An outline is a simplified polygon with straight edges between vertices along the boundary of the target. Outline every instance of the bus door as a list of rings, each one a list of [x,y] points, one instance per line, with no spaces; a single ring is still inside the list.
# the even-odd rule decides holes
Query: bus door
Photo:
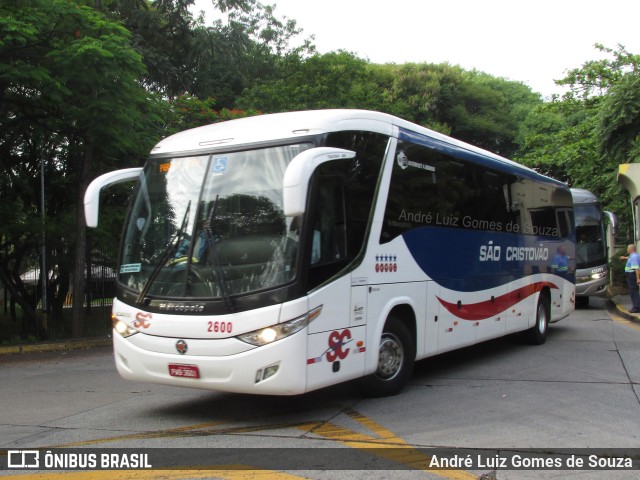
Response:
[[[309,326],[307,369],[307,389],[318,388],[362,376],[364,372],[364,345],[366,329],[367,293],[365,285],[352,287],[351,273],[342,273],[353,253],[348,251],[348,233],[345,203],[344,180],[340,175],[329,175],[316,176],[312,189],[308,233],[310,252],[308,275],[310,292],[308,296],[310,309],[323,305],[320,314]]]

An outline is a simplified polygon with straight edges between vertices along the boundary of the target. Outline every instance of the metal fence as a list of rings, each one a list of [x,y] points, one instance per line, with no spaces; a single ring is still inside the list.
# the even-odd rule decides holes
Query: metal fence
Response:
[[[74,299],[73,282],[66,265],[53,265],[48,268],[48,281],[47,298],[43,300],[40,268],[32,268],[23,273],[20,278],[31,299],[31,306],[35,312],[35,318],[26,316],[24,311],[13,301],[8,290],[0,282],[0,343],[13,343],[26,340],[61,339],[70,337],[72,332],[72,304]],[[91,255],[91,264],[87,263],[85,270],[85,292],[82,300],[83,310],[83,336],[103,336],[111,333],[111,322],[110,317],[112,302],[116,292],[115,252],[93,251]]]

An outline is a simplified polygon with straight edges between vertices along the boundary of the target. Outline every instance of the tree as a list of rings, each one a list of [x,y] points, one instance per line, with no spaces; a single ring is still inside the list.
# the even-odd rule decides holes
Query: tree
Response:
[[[601,193],[597,185],[598,179],[593,176],[593,168],[598,156],[598,148],[595,130],[597,123],[597,108],[595,104],[573,99],[555,100],[555,101],[541,105],[530,114],[521,125],[521,143],[519,153],[515,159],[535,169],[544,174],[565,182],[572,186],[577,186],[591,190],[596,194]]]
[[[271,113],[284,111],[331,108],[374,108],[380,103],[379,90],[376,85],[374,73],[367,62],[348,52],[341,51],[304,58],[296,55],[286,56],[278,61],[279,73],[277,77],[258,81],[237,99],[236,105],[241,108],[255,108],[261,111]]]
[[[26,0],[0,3],[0,135],[2,212],[9,223],[0,233],[0,277],[28,317],[22,334],[42,335],[44,328],[35,324],[34,300],[43,292],[28,288],[20,278],[20,272],[38,265],[38,253],[42,228],[39,206],[39,167],[43,164],[46,175],[47,255],[55,269],[48,294],[59,319],[74,263],[74,335],[82,334],[83,266],[88,258],[82,206],[83,190],[90,179],[106,170],[140,164],[158,139],[177,130],[254,113],[231,108],[237,94],[280,54],[296,54],[310,47],[307,41],[297,48],[288,48],[288,41],[299,33],[294,21],[279,21],[273,14],[273,8],[260,5],[256,0],[211,0],[230,19],[205,28],[201,19],[194,19],[189,9],[194,0],[52,0]],[[102,238],[118,238],[120,216],[110,213],[124,209],[122,197],[109,191],[101,204],[112,208],[101,215]]]
[[[517,147],[516,141],[519,123],[534,106],[542,103],[540,97],[523,84],[498,78],[476,71],[468,72],[459,67],[446,64],[431,64],[375,65],[348,52],[340,51],[306,58],[298,56],[286,57],[280,61],[280,72],[277,77],[258,81],[238,98],[237,105],[241,107],[253,107],[266,112],[331,108],[363,108],[387,112],[506,156],[512,155]]]
[[[175,132],[219,122],[249,116],[256,115],[260,112],[251,109],[247,110],[221,108],[223,109],[217,109],[216,99],[208,98],[203,100],[191,95],[184,94],[179,96],[172,102],[172,106],[178,114],[174,116],[174,121],[167,125],[170,131]]]
[[[519,160],[528,165],[574,186],[590,190],[597,194],[606,208],[617,212],[624,222],[627,210],[621,199],[625,198],[616,182],[618,164],[634,161],[640,152],[639,142],[640,126],[640,57],[629,53],[622,45],[615,50],[596,44],[596,49],[604,54],[605,58],[585,62],[581,67],[570,70],[557,84],[569,86],[569,90],[563,97],[556,97],[533,112],[523,124]]]
[[[513,155],[518,147],[516,141],[520,123],[532,108],[542,103],[540,97],[524,84],[494,77],[486,73],[475,71],[467,71],[458,66],[446,64],[405,64],[394,67],[393,82],[384,108],[402,117],[498,154],[509,157]]]
[[[102,0],[105,14],[117,21],[121,21],[131,33],[131,45],[141,56],[146,68],[143,80],[146,89],[160,93],[170,99],[186,94],[202,99],[215,98],[218,108],[232,108],[235,98],[256,79],[270,77],[274,71],[274,64],[281,55],[300,55],[313,49],[309,38],[296,47],[291,47],[290,43],[301,33],[294,20],[275,17],[275,7],[263,5],[256,0],[211,0],[212,5],[217,8],[222,15],[210,25],[205,25],[202,17],[194,18],[191,9],[195,0],[157,0],[151,3],[144,0]]]
[[[391,78],[391,82],[387,84],[385,97],[384,110],[421,125],[435,130],[445,134],[451,134],[451,126],[442,117],[447,104],[446,97],[460,85],[463,70],[459,67],[446,64],[407,63],[402,65],[389,64],[387,73]]]
[[[73,334],[82,335],[82,310],[86,248],[84,217],[80,208],[85,187],[93,176],[118,163],[126,151],[126,157],[135,157],[147,152],[161,134],[163,119],[168,113],[166,102],[144,89],[138,80],[145,72],[141,57],[130,45],[131,36],[121,24],[111,21],[94,9],[63,0],[32,0],[0,6],[0,98],[3,114],[0,120],[4,133],[0,147],[11,154],[9,162],[2,166],[11,178],[3,188],[12,189],[25,180],[16,165],[25,160],[30,160],[29,167],[33,172],[36,162],[44,161],[48,172],[63,188],[64,210],[78,209],[66,217],[75,219],[75,228],[66,230],[66,243],[74,242],[75,261]],[[14,275],[21,262],[18,251],[22,238],[17,234],[4,238],[6,257],[0,264],[0,268],[13,264],[12,274],[8,276],[9,287],[20,286]],[[34,188],[15,198],[14,204],[26,219],[35,217]],[[21,233],[40,231],[32,227],[23,228]],[[30,157],[25,155],[31,148],[35,151]]]
[[[600,149],[603,157],[608,158],[615,164],[633,162],[640,157],[640,71],[635,70],[624,74],[611,88],[602,103],[598,118],[598,132],[600,139]]]

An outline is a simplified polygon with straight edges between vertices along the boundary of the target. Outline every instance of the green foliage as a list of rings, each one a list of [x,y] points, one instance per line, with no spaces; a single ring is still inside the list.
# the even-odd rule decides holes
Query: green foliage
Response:
[[[606,158],[611,158],[614,163],[628,163],[633,162],[640,157],[640,72],[634,71],[625,74],[611,88],[602,103],[598,118],[599,123],[597,132],[600,138],[602,155]]]
[[[204,99],[214,97],[219,108],[232,108],[235,98],[256,79],[270,76],[274,70],[273,66],[282,55],[302,55],[313,49],[310,40],[304,40],[298,47],[289,46],[301,33],[294,20],[276,18],[273,6],[264,6],[256,0],[212,0],[212,4],[225,14],[210,25],[205,25],[203,18],[194,18],[190,10],[194,0],[156,0],[152,5],[142,0],[103,0],[106,14],[122,22],[132,35],[132,46],[142,57],[146,70],[142,79],[146,88],[171,99],[186,93]]]
[[[0,124],[0,193],[8,227],[2,230],[0,241],[0,278],[26,314],[23,336],[41,330],[33,322],[36,291],[31,291],[21,282],[20,273],[36,264],[43,227],[40,205],[40,167],[44,169],[46,181],[46,221],[44,227],[49,265],[56,267],[58,278],[67,278],[64,289],[49,292],[61,310],[72,265],[68,260],[84,231],[77,231],[78,204],[85,184],[95,174],[120,163],[123,156],[141,158],[159,137],[168,104],[144,89],[138,80],[145,72],[140,55],[130,47],[131,35],[120,23],[109,20],[95,9],[64,0],[32,0],[0,5]],[[53,289],[58,279],[52,279]]]
[[[515,159],[534,168],[542,173],[576,186],[589,189],[598,194],[599,189],[590,181],[595,180],[591,172],[593,165],[589,160],[596,158],[597,146],[594,131],[596,124],[596,110],[591,104],[587,106],[581,101],[567,99],[543,104],[536,109],[523,121],[521,129],[522,140],[520,154]]]
[[[468,72],[459,67],[446,64],[433,64],[373,65],[351,53],[340,51],[306,58],[298,57],[284,58],[280,65],[280,74],[275,78],[258,81],[237,100],[237,105],[245,108],[254,107],[266,112],[332,108],[362,108],[387,112],[506,156],[515,153],[519,124],[531,109],[543,101],[523,84],[493,77],[479,72]]]
[[[596,100],[600,97],[607,95],[611,87],[618,83],[621,77],[631,71],[637,71],[639,57],[626,51],[624,46],[618,44],[617,51],[597,43],[594,47],[606,57],[603,59],[586,61],[581,67],[569,70],[564,78],[556,81],[557,85],[567,85],[570,89],[563,98],[570,99],[576,99],[586,101]]]
[[[206,27],[188,11],[193,0],[158,0],[152,3],[145,0],[19,0],[0,3],[0,169],[0,195],[3,199],[0,209],[5,224],[0,232],[0,279],[26,316],[22,336],[41,330],[34,322],[37,290],[26,288],[19,273],[38,265],[41,236],[45,231],[48,263],[55,268],[48,297],[54,300],[54,318],[61,318],[62,301],[69,288],[71,270],[76,269],[75,278],[81,279],[85,230],[79,220],[84,187],[91,178],[104,171],[142,163],[154,143],[175,130],[256,113],[231,108],[236,95],[285,49],[287,40],[298,34],[294,21],[278,23],[271,9],[260,5],[254,0],[218,0],[213,3],[229,14],[229,22]],[[91,235],[90,246],[99,238],[117,241],[130,188],[118,187],[103,194],[100,228]],[[43,226],[40,208],[40,166],[46,178],[45,199],[46,220]],[[193,90],[198,98],[189,93],[173,104],[170,100]],[[82,280],[73,296],[82,299]],[[295,50],[303,53],[306,44]]]
[[[451,134],[451,126],[442,116],[443,108],[446,108],[449,94],[460,84],[463,70],[459,67],[454,67],[447,64],[422,64],[411,63],[400,65],[387,65],[392,79],[386,89],[385,110],[406,119],[446,134]]]
[[[565,78],[557,82],[571,88],[563,97],[558,97],[534,110],[524,122],[521,129],[520,148],[517,160],[576,187],[589,189],[598,195],[605,208],[617,213],[623,231],[628,231],[629,224],[627,194],[616,182],[618,164],[633,162],[640,154],[640,57],[629,53],[621,45],[615,50],[596,45],[596,49],[605,54],[605,58],[585,62],[581,67],[570,70]]]
[[[332,108],[375,108],[379,98],[372,71],[367,61],[361,59],[350,53],[342,51],[319,55],[314,55],[307,59],[293,55],[284,57],[278,64],[279,73],[277,77],[257,81],[237,99],[236,105],[241,108],[254,108],[267,113],[298,110]]]
[[[170,126],[170,131],[180,131],[219,122],[255,115],[260,112],[253,110],[227,109],[229,108],[216,109],[216,102],[214,98],[209,98],[202,100],[191,95],[179,95],[172,103],[176,112],[175,121]]]

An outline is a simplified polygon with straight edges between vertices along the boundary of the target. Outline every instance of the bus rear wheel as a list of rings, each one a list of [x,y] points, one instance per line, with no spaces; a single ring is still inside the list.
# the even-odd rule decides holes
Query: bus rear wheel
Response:
[[[367,393],[371,396],[378,397],[393,395],[399,393],[409,380],[412,374],[415,357],[415,343],[410,332],[403,322],[397,318],[391,316],[387,321],[380,339],[378,354],[378,362],[376,371],[362,380],[362,385]]]
[[[536,309],[536,321],[534,326],[525,332],[525,339],[529,344],[538,345],[545,343],[548,332],[550,316],[550,302],[548,296],[540,293]]]

